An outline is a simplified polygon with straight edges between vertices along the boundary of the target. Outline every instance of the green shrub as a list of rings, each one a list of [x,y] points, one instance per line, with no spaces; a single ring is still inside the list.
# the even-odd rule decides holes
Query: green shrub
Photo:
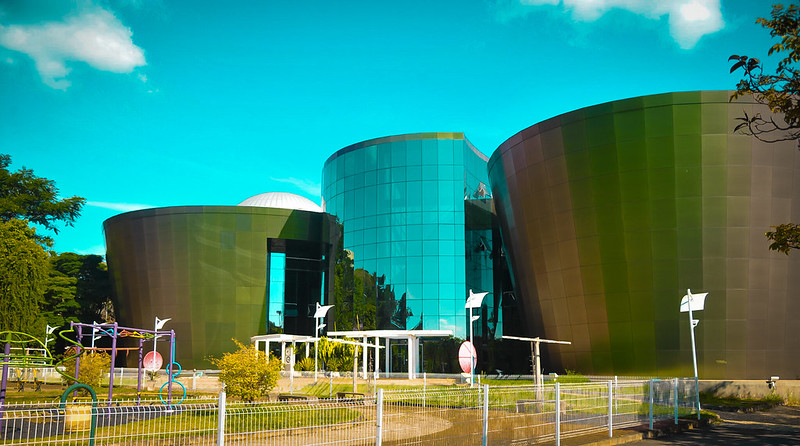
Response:
[[[355,350],[354,346],[349,344],[344,344],[331,341],[323,337],[318,344],[320,359],[324,362],[326,371],[335,371],[344,372],[352,370]]]
[[[111,360],[108,354],[100,352],[88,352],[84,351],[80,356],[78,376],[77,381],[97,389],[105,380],[110,370],[110,366]],[[76,361],[72,359],[64,362],[65,370],[61,378],[63,384],[70,385],[76,382],[74,378]]]
[[[306,357],[295,363],[295,370],[302,371],[314,371],[314,359],[312,358]]]
[[[248,402],[267,395],[277,384],[281,367],[280,359],[265,357],[263,353],[256,350],[253,345],[247,346],[235,340],[234,341],[238,348],[235,352],[224,353],[221,358],[211,358],[211,362],[220,370],[219,380],[224,383],[226,392],[232,396],[237,397]]]

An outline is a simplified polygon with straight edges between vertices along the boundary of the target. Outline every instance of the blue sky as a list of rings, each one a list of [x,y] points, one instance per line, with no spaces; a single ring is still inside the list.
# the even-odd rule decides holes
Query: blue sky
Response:
[[[733,88],[738,77],[728,74],[730,54],[764,55],[771,40],[754,19],[769,15],[771,2],[748,0],[486,0],[381,2],[371,1],[244,1],[230,3],[199,0],[0,0],[0,152],[12,155],[13,168],[25,167],[56,182],[62,196],[84,196],[88,203],[73,227],[64,227],[54,239],[56,252],[104,253],[102,221],[121,212],[141,208],[186,205],[234,205],[254,194],[273,191],[294,192],[320,203],[319,182],[324,161],[338,149],[363,140],[395,134],[433,131],[462,132],[487,156],[517,131],[565,111],[617,99],[673,91]]]

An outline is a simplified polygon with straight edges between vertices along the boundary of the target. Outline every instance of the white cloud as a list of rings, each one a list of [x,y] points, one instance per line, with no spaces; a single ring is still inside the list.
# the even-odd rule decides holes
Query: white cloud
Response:
[[[534,7],[549,6],[556,6],[570,13],[574,20],[588,22],[597,20],[607,12],[613,9],[621,9],[652,19],[658,19],[668,15],[671,35],[681,48],[686,49],[693,48],[701,37],[721,30],[725,25],[722,17],[720,0],[561,0],[517,0],[519,4],[514,6],[512,10],[506,10],[500,16],[503,21],[514,16],[526,15],[531,12]]]
[[[87,201],[86,204],[90,206],[113,210],[117,211],[126,212],[150,208],[154,206],[144,204],[126,203],[99,202],[97,201]]]
[[[77,61],[86,63],[96,69],[118,73],[129,73],[136,67],[146,64],[143,50],[132,43],[132,31],[123,25],[111,12],[96,6],[90,6],[60,20],[33,24],[20,24],[0,25],[0,46],[26,54],[33,59],[37,70],[44,83],[53,88],[66,89],[72,83],[66,79],[71,69],[67,66],[68,62]]]
[[[77,254],[86,255],[97,255],[106,256],[106,245],[98,245],[88,248],[75,250]]]
[[[292,184],[299,189],[309,194],[317,196],[321,195],[321,184],[302,179],[291,178],[293,177],[285,178],[279,178],[271,177],[270,179],[274,181]]]

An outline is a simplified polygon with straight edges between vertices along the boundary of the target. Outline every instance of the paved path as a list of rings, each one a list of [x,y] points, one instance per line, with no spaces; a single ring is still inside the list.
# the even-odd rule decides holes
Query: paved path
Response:
[[[749,413],[725,412],[721,411],[717,412],[723,420],[722,424],[713,425],[706,428],[689,431],[669,437],[651,440],[641,440],[631,444],[643,446],[670,445],[717,445],[721,446],[744,445],[800,445],[800,407],[779,406],[766,411]]]

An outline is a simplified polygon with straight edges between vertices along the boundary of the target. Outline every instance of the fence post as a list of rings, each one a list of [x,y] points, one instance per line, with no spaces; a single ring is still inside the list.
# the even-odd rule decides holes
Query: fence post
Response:
[[[224,446],[224,438],[226,418],[226,395],[224,385],[219,394],[218,409],[219,413],[218,414],[217,439],[217,446]]]
[[[382,446],[382,431],[383,425],[382,421],[383,415],[383,389],[377,389],[376,406],[376,446]]]
[[[609,438],[613,438],[613,401],[615,400],[615,396],[613,392],[613,381],[609,380],[607,383],[608,389],[608,428]]]
[[[654,381],[655,380],[651,379],[649,385],[649,429],[653,431],[654,425],[654,420],[653,422],[654,412],[654,388],[653,390]]]
[[[555,438],[556,446],[560,446],[560,425],[561,419],[560,415],[561,413],[560,390],[560,383],[556,382],[555,385]]]
[[[674,423],[678,425],[678,407],[679,403],[678,390],[679,392],[678,385],[678,379],[676,376],[674,379]]]
[[[488,440],[488,420],[489,412],[488,414],[489,398],[489,385],[483,385],[483,408],[483,419],[482,442],[482,446],[487,446]]]

